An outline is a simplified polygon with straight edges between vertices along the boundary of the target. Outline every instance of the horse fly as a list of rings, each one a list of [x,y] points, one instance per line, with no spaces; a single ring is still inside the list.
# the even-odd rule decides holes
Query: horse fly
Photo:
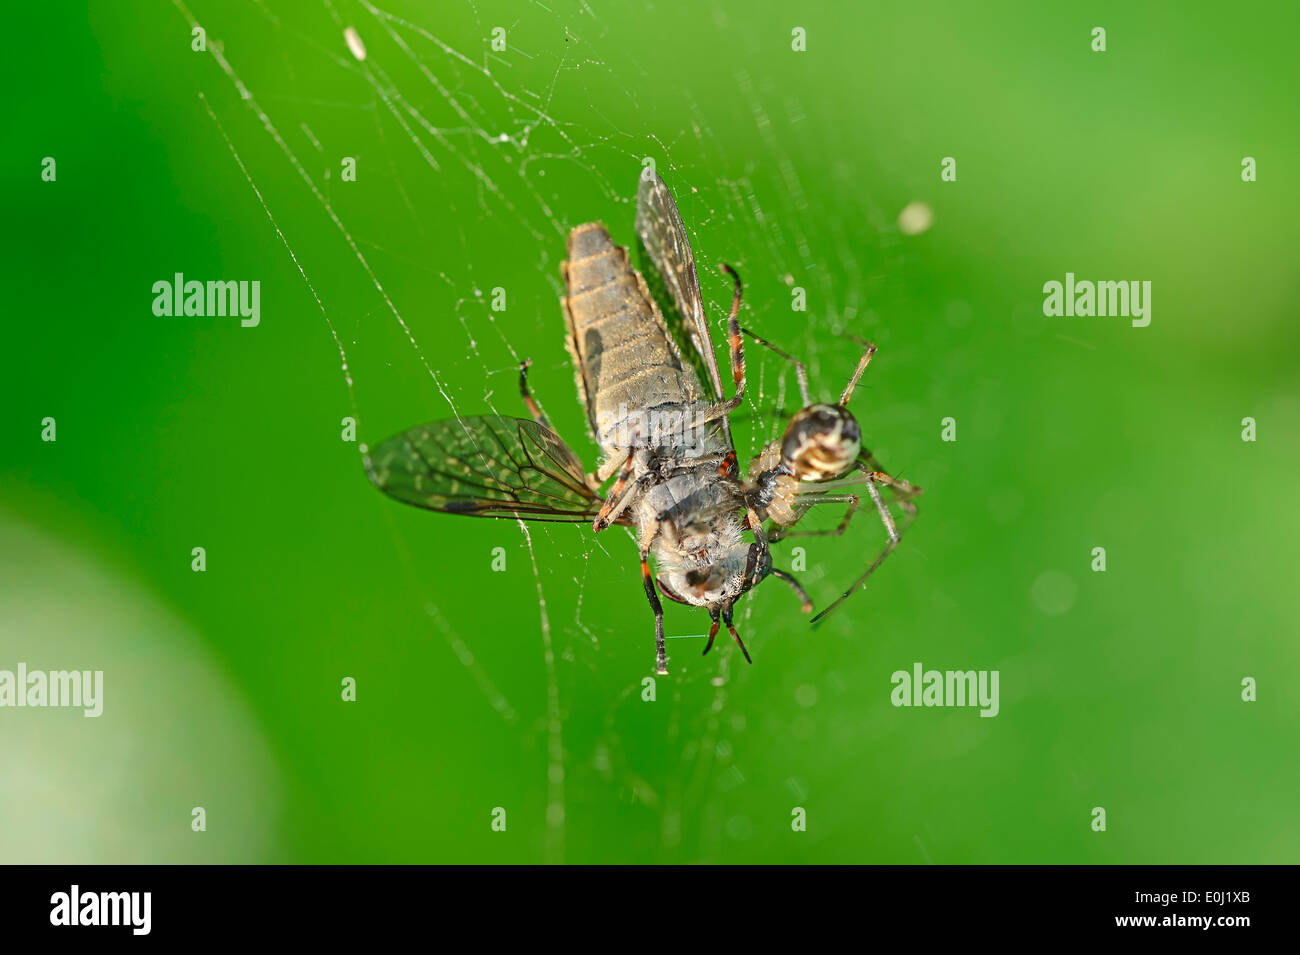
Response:
[[[861,444],[861,429],[845,405],[875,348],[870,346],[836,406],[811,402],[803,364],[795,362],[805,406],[778,440],[763,450],[746,480],[740,474],[727,416],[743,402],[745,387],[743,338],[738,316],[743,291],[736,271],[723,264],[735,287],[727,322],[734,395],[726,400],[701,300],[692,250],[672,196],[652,169],[645,170],[638,189],[636,231],[683,327],[691,349],[684,354],[645,280],[599,222],[572,229],[561,270],[566,292],[562,302],[580,399],[605,460],[594,474],[585,473],[579,460],[552,428],[527,388],[527,361],[520,369],[520,392],[532,420],[494,416],[463,417],[417,426],[386,440],[365,458],[370,478],[382,491],[407,504],[450,513],[541,521],[588,522],[596,533],[616,524],[634,530],[644,591],[655,616],[656,672],[668,673],[660,592],[674,601],[707,609],[712,622],[704,652],[708,653],[722,624],[751,661],[732,620],[736,600],[770,575],[791,585],[809,613],[812,603],[792,576],[772,566],[769,543],[795,534],[843,533],[857,507],[858,471],[890,537],[885,549],[832,609],[862,583],[897,544],[900,533],[880,489],[895,498],[909,518],[916,512],[910,500],[920,489],[887,476]],[[849,508],[836,530],[807,532],[791,530],[814,504],[845,503]],[[790,361],[795,360],[752,333],[744,333]]]

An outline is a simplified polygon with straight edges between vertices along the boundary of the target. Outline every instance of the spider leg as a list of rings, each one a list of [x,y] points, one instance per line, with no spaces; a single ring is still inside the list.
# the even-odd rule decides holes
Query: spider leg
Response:
[[[800,597],[802,604],[801,610],[805,613],[810,613],[813,608],[812,602],[803,588],[792,575],[777,568],[773,567],[770,572],[773,576],[786,582],[796,593]]]
[[[872,469],[865,461],[858,465],[867,478],[866,488],[876,507],[889,539],[885,546],[868,567],[865,572],[830,605],[815,616],[809,623],[816,625],[852,595],[896,548],[901,539],[901,535],[916,514],[916,507],[908,500],[900,495],[900,504],[904,509],[907,517],[901,528],[896,523],[878,489],[880,484],[911,494],[919,494],[921,490],[910,483],[898,480],[881,471]]]
[[[814,505],[834,503],[847,503],[849,506],[839,525],[833,529],[811,530],[797,530],[793,529],[807,512],[806,510],[792,523],[778,528],[769,539],[773,543],[789,537],[838,536],[845,532],[859,504],[858,494],[847,494],[845,495],[828,495],[814,499],[808,505],[809,510]]]
[[[748,329],[740,329],[743,333],[747,335],[757,343],[769,349],[782,358],[794,364],[803,405],[807,406],[811,404],[806,366],[799,360],[790,355]]]

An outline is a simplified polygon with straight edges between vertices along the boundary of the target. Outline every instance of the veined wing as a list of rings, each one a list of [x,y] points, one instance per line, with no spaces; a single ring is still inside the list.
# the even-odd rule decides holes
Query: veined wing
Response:
[[[709,330],[705,318],[696,269],[690,244],[675,202],[667,187],[654,171],[648,168],[643,171],[638,188],[636,223],[636,231],[675,307],[696,354],[702,361],[716,400],[723,399],[722,384]]]
[[[580,461],[557,434],[534,421],[496,416],[474,416],[419,425],[385,440],[369,454],[366,463],[371,481],[386,494],[414,506],[451,513],[490,517],[515,517],[533,521],[590,522],[598,512],[603,500],[588,487]]]

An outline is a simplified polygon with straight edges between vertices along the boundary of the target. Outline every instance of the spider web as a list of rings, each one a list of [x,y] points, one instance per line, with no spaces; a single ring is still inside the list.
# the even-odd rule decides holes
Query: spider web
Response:
[[[652,160],[675,194],[693,240],[716,344],[731,289],[715,265],[725,258],[748,283],[741,322],[806,360],[815,398],[837,394],[859,351],[842,333],[888,341],[869,303],[888,301],[905,255],[890,221],[862,192],[858,169],[830,145],[803,140],[804,103],[735,61],[713,89],[677,87],[588,2],[496,5],[466,1],[435,13],[423,5],[334,0],[293,12],[270,0],[237,11],[173,0],[190,28],[203,27],[216,72],[196,97],[311,296],[337,355],[361,454],[394,431],[431,419],[489,413],[526,417],[515,386],[521,359],[533,357],[532,389],[558,430],[593,471],[597,463],[582,421],[562,340],[559,266],[570,227],[601,218],[620,244],[631,246],[636,180],[644,161]],[[536,606],[534,634],[515,633],[518,663],[546,684],[540,709],[502,688],[510,679],[483,659],[484,623],[446,611],[446,593],[416,572],[406,523],[389,525],[417,604],[463,669],[442,678],[473,681],[487,706],[467,719],[498,719],[540,746],[547,763],[541,856],[549,862],[588,854],[600,837],[585,834],[577,851],[569,806],[631,803],[656,814],[657,836],[646,849],[665,858],[715,859],[753,823],[727,810],[727,796],[747,780],[735,743],[760,722],[731,708],[739,656],[728,643],[700,661],[705,614],[667,609],[673,676],[657,681],[654,705],[641,700],[653,657],[652,616],[639,590],[634,543],[610,532],[518,523]],[[790,364],[749,344],[747,406],[731,419],[743,469],[800,404]],[[807,630],[794,600],[771,582],[741,603],[736,623],[753,650]],[[826,600],[845,582],[825,580],[831,546],[810,545],[802,583]],[[381,180],[358,203],[339,179],[338,157],[354,151],[364,175]],[[812,170],[837,182],[835,208],[813,201],[804,181]],[[730,20],[715,5],[693,14],[721,22],[751,45],[759,25]],[[417,382],[426,402],[404,409],[392,394],[394,378]],[[650,755],[638,741],[652,705],[660,751]],[[792,806],[808,796],[800,778],[784,779]],[[493,287],[506,286],[512,301],[504,313],[492,307]],[[813,306],[794,314],[789,303],[800,286]],[[484,236],[501,236],[511,250],[485,253]],[[323,228],[337,254],[326,261],[317,253]],[[431,262],[420,254],[435,239],[445,254]],[[257,47],[223,39],[260,35]],[[361,314],[346,304],[359,296],[369,302]],[[460,517],[421,515],[449,526]]]

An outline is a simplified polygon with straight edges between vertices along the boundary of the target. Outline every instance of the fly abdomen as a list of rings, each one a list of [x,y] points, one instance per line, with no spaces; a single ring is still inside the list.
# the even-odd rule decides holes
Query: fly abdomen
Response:
[[[569,346],[578,371],[578,381],[593,429],[607,452],[630,443],[609,438],[629,416],[648,409],[671,405],[689,406],[703,396],[698,379],[690,365],[684,365],[642,277],[631,266],[625,249],[614,244],[603,226],[592,222],[573,229],[568,240],[569,259],[561,268],[567,291],[563,304],[569,328]]]

